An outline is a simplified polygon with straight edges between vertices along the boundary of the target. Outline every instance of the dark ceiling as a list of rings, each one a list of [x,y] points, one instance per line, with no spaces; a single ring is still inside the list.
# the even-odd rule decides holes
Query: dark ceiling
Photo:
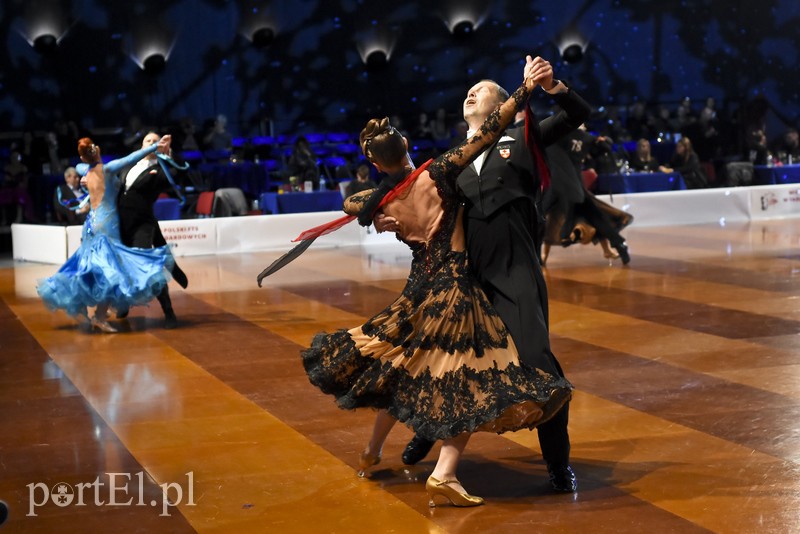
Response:
[[[686,95],[699,102],[712,95],[721,103],[735,105],[764,94],[785,121],[796,123],[800,114],[797,75],[800,70],[800,4],[795,0],[704,0],[675,2],[648,0],[577,0],[518,2],[462,0],[450,2],[297,0],[290,2],[229,2],[209,0],[133,1],[128,2],[5,0],[0,8],[0,32],[6,44],[0,51],[0,122],[6,129],[47,128],[59,117],[77,120],[89,127],[121,125],[134,113],[152,124],[163,124],[187,115],[199,123],[219,113],[227,115],[234,133],[255,133],[266,118],[272,120],[276,132],[359,127],[366,117],[381,114],[414,114],[443,107],[457,118],[465,90],[480,78],[492,78],[509,87],[518,82],[525,53],[540,54],[554,62],[558,76],[568,79],[595,105],[627,104],[637,100],[674,103]],[[159,47],[170,51],[160,74],[147,74],[137,63]],[[387,66],[368,72],[361,56],[379,46],[391,47]],[[60,38],[57,47],[40,54],[27,42],[44,28]],[[574,65],[562,62],[559,48],[580,40],[584,57]],[[266,48],[250,42],[253,31],[269,26],[275,38]],[[459,38],[447,26],[471,18],[475,30]]]

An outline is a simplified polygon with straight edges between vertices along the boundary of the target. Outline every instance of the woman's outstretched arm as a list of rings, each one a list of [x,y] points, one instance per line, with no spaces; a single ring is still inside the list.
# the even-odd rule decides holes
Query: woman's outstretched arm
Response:
[[[357,216],[364,205],[374,191],[376,190],[373,188],[352,195],[344,200],[343,209],[348,215],[353,215]]]
[[[155,152],[158,146],[155,144],[148,147],[136,151],[123,158],[112,160],[104,165],[104,169],[107,174],[113,174],[118,172],[125,167],[137,162],[149,154]]]

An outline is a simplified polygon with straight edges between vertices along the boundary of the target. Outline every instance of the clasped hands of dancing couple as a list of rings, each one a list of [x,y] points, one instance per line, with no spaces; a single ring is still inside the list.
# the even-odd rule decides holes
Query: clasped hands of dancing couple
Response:
[[[459,507],[483,505],[483,499],[469,494],[455,476],[458,463],[473,431],[500,433],[550,424],[556,418],[561,434],[566,435],[566,407],[573,391],[548,347],[546,319],[546,292],[540,270],[522,276],[520,268],[510,277],[527,276],[522,285],[531,292],[524,303],[499,301],[497,288],[474,271],[473,256],[479,264],[492,254],[468,243],[479,234],[483,246],[497,243],[491,232],[506,233],[505,243],[518,237],[530,239],[524,251],[505,251],[523,269],[535,262],[534,243],[535,228],[530,226],[542,176],[547,170],[540,144],[559,132],[581,124],[588,106],[562,83],[554,80],[549,62],[528,56],[523,72],[523,84],[510,96],[494,81],[484,80],[469,90],[463,109],[474,124],[474,133],[460,145],[416,168],[408,153],[408,141],[385,119],[371,119],[359,135],[363,155],[384,177],[377,188],[357,193],[344,201],[345,217],[305,232],[297,239],[302,242],[258,275],[259,283],[302,253],[313,240],[357,218],[361,225],[370,225],[379,212],[394,226],[398,236],[413,252],[410,275],[400,297],[361,326],[316,335],[301,357],[310,382],[333,397],[342,409],[369,407],[378,410],[370,441],[358,459],[358,474],[365,477],[381,460],[384,439],[398,420],[412,428],[420,440],[443,440],[438,459],[425,487],[432,507],[440,497]],[[523,189],[517,194],[504,195],[504,203],[514,205],[488,214],[480,214],[480,203],[498,192],[478,190],[463,174],[482,155],[483,168],[492,169],[498,159],[516,158],[528,175],[505,180]],[[537,84],[553,94],[579,118],[566,113],[558,119],[518,131],[506,130]],[[505,322],[509,308],[524,307],[524,318],[536,323],[538,338],[534,346],[526,336],[516,339],[520,325]],[[568,473],[568,441],[550,453]]]

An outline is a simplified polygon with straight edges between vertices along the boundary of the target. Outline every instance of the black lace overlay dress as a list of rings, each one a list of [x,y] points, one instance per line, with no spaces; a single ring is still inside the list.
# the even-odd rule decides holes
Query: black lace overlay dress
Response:
[[[510,335],[476,280],[469,272],[465,247],[461,208],[454,182],[459,173],[475,157],[456,148],[431,163],[408,188],[383,207],[385,214],[396,217],[401,227],[398,237],[409,245],[413,252],[411,271],[401,296],[363,325],[347,330],[317,334],[302,355],[305,368],[311,382],[325,393],[333,395],[341,409],[365,407],[384,409],[424,438],[435,440],[453,437],[463,432],[482,431],[502,432],[535,427],[552,417],[571,396],[572,386],[566,379],[522,364]]]

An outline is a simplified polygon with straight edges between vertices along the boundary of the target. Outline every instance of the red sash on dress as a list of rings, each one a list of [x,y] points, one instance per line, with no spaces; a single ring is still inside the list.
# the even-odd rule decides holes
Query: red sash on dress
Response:
[[[260,288],[263,278],[274,273],[301,255],[317,238],[335,231],[357,218],[353,215],[347,215],[302,232],[293,242],[300,242],[297,246],[276,260],[258,275],[257,280]],[[396,198],[409,187],[430,164],[433,160],[431,158],[407,176],[386,194],[379,204],[376,211]]]

